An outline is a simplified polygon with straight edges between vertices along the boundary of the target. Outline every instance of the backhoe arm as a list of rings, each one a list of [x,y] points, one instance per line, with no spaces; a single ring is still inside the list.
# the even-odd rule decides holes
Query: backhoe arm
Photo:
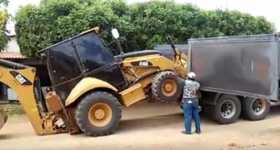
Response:
[[[34,85],[36,72],[35,68],[30,67],[4,60],[0,60],[0,81],[8,86],[16,92],[19,101],[21,105],[32,125],[35,131],[38,135],[42,135],[46,134],[55,133],[55,131],[52,126],[52,125],[48,119],[50,120],[48,116],[48,114],[44,114],[40,113],[35,94],[35,90]]]

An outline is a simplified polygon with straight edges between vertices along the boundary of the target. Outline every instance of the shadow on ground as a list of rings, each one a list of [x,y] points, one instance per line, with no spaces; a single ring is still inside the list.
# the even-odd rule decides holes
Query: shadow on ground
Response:
[[[140,118],[125,120],[120,121],[119,132],[128,132],[132,130],[134,131],[145,130],[152,130],[155,128],[159,127],[164,128],[173,127],[177,125],[183,128],[183,113],[177,113],[173,114],[163,115],[149,117],[145,118]],[[201,116],[201,122],[204,124],[212,125],[216,125],[218,124],[211,120],[205,115],[203,113]]]
[[[272,116],[280,115],[280,106],[273,106],[273,108],[272,106],[269,114],[268,117],[274,117]]]
[[[183,125],[183,113],[176,113],[174,114],[162,115],[154,116],[143,118],[139,118],[124,120],[123,119],[120,123],[119,131],[122,132],[127,132],[133,130],[133,131],[142,130],[151,130],[158,127],[167,127],[176,125],[181,126]],[[204,113],[202,113],[201,116],[202,124],[207,124],[211,126],[215,126],[219,125],[219,124],[212,120]],[[276,106],[272,107],[270,112],[267,118],[273,118],[279,115],[280,115],[280,106]],[[241,120],[243,120],[242,118],[241,116]]]

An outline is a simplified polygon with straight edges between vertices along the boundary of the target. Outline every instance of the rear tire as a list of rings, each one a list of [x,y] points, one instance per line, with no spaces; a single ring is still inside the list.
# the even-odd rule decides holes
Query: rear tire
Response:
[[[243,115],[245,119],[251,120],[253,121],[262,120],[266,117],[270,110],[270,105],[268,101],[264,99],[246,98],[243,102]]]
[[[166,71],[158,73],[155,77],[154,77],[151,88],[152,94],[152,96],[155,101],[166,102],[177,101],[181,96],[183,87],[180,81],[180,79],[174,72],[170,71]]]
[[[217,100],[216,105],[211,107],[210,110],[211,115],[214,120],[221,124],[229,124],[235,122],[236,122],[240,115],[241,111],[241,104],[239,99],[235,96],[227,95],[223,95]]]
[[[99,91],[88,94],[79,103],[75,112],[75,117],[77,124],[81,130],[82,131],[88,136],[100,136],[112,134],[117,128],[119,124],[121,117],[121,106],[117,98],[110,93],[106,92]]]

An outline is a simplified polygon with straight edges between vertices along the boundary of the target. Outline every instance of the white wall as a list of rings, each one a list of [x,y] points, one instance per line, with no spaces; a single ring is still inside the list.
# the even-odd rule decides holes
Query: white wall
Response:
[[[12,37],[8,42],[8,43],[5,49],[4,50],[8,52],[19,52],[20,54],[20,50],[17,42],[16,37]]]

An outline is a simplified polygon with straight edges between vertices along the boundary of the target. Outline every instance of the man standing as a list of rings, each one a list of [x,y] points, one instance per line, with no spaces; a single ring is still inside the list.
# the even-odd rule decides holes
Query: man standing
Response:
[[[182,103],[184,114],[185,133],[187,134],[191,134],[191,131],[192,119],[194,119],[196,128],[195,132],[199,134],[200,132],[201,134],[200,123],[199,109],[198,98],[198,90],[200,86],[199,82],[195,81],[196,74],[192,72],[191,72],[187,74],[188,79],[185,80]]]

